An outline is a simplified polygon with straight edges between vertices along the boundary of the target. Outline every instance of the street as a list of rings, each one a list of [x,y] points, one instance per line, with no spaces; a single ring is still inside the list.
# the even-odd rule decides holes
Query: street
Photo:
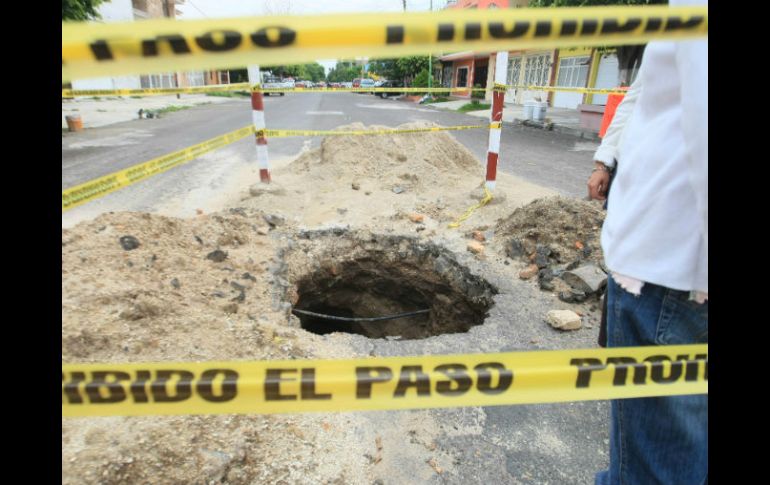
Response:
[[[249,99],[234,99],[223,103],[195,107],[165,115],[159,119],[139,119],[75,133],[64,133],[62,140],[62,190],[246,126],[251,122],[251,108]],[[254,168],[256,161],[254,140],[249,137],[159,175],[68,211],[62,215],[62,224],[66,227],[104,212],[120,210],[161,211],[170,215],[189,216],[197,209],[212,211],[211,200],[220,200],[224,189],[232,188],[244,170]],[[353,122],[391,126],[416,121],[431,121],[444,126],[484,124],[484,120],[477,117],[394,99],[383,100],[368,94],[340,93],[290,93],[285,96],[265,96],[266,125],[270,129],[330,130]],[[498,169],[572,197],[583,197],[586,192],[585,185],[591,166],[590,158],[597,145],[570,136],[517,125],[503,127]],[[268,140],[271,163],[292,160],[305,148],[318,146],[321,137],[287,137]],[[462,130],[449,132],[482,162],[486,160],[488,137],[487,130]]]
[[[609,407],[607,401],[588,401],[566,403],[328,414],[341,420],[350,416],[350,454],[359,442],[373,448],[378,441],[386,450],[381,464],[373,460],[372,470],[386,478],[373,483],[390,484],[444,483],[591,484],[595,472],[607,466]],[[558,332],[542,321],[545,312],[563,304],[554,295],[516,277],[513,265],[494,255],[490,241],[488,259],[477,259],[465,250],[465,235],[459,231],[438,241],[458,253],[461,262],[484,275],[501,293],[482,324],[469,331],[413,340],[372,339],[340,332],[322,338],[348,348],[357,356],[385,356],[475,353],[596,347],[597,325],[587,314],[585,327],[578,332]],[[197,106],[155,119],[140,119],[62,135],[62,190],[229,132],[252,123],[250,100],[235,99],[217,104]],[[258,179],[254,138],[248,137],[192,161],[63,213],[61,226],[68,228],[109,211],[136,211],[193,219],[198,209],[206,214],[237,205],[237,194]],[[486,124],[481,118],[393,99],[384,100],[367,94],[292,94],[264,97],[267,129],[329,130],[355,122],[393,127],[407,122],[428,121],[445,126]],[[573,198],[583,198],[596,144],[565,135],[521,126],[505,126],[502,133],[499,170]],[[321,142],[321,137],[269,138],[270,166],[282,166]],[[488,131],[483,129],[449,132],[481,162],[486,162]],[[254,273],[260,277],[257,294],[269,292],[263,279],[270,275]],[[497,190],[510,194],[514,189],[499,182]],[[357,197],[366,197],[363,190],[344,188]],[[292,187],[291,197],[302,199],[300,187]],[[197,279],[203,279],[215,271],[208,267]],[[266,252],[272,247],[260,241],[257,247]],[[425,465],[438,456],[440,467]],[[385,195],[396,197],[388,188]]]

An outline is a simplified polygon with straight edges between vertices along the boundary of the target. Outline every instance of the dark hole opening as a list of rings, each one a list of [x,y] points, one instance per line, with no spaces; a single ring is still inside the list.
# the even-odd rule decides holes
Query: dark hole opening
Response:
[[[360,259],[323,268],[301,279],[297,284],[299,299],[294,308],[321,314],[340,317],[361,318],[383,317],[427,309],[429,313],[372,322],[348,322],[295,313],[300,320],[302,328],[314,333],[323,335],[335,332],[355,333],[374,338],[398,336],[404,339],[419,339],[441,334],[466,332],[473,326],[482,324],[496,291],[490,284],[455,263],[443,262],[443,275],[434,270],[434,260],[383,262],[372,259]]]

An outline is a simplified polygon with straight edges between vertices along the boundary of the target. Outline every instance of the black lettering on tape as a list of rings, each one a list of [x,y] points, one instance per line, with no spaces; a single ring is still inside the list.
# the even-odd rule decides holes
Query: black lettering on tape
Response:
[[[481,23],[470,23],[466,24],[465,29],[465,40],[477,40],[481,38]]]
[[[477,389],[481,392],[487,394],[499,394],[504,392],[509,388],[513,381],[513,371],[506,369],[503,364],[495,362],[477,364],[474,368],[478,374]],[[492,387],[491,383],[492,377],[492,373],[487,369],[496,369],[499,374],[499,380],[496,387]]]
[[[601,359],[591,358],[574,358],[570,360],[570,365],[578,366],[578,374],[575,386],[577,388],[587,388],[590,384],[591,372],[598,371],[606,369],[606,365],[602,364]]]
[[[191,397],[192,393],[192,383],[194,376],[192,372],[185,370],[157,370],[155,379],[151,385],[151,394],[155,402],[176,402],[183,401]],[[173,376],[179,376],[174,388],[171,393],[167,388],[167,383]]]
[[[150,371],[140,370],[136,372],[136,377],[129,387],[134,402],[139,403],[146,403],[150,401],[146,390],[146,383],[150,380],[151,376]]]
[[[537,21],[535,31],[534,37],[548,37],[550,34],[552,29],[552,25],[550,21]]]
[[[296,373],[298,369],[295,368],[291,369],[267,369],[264,387],[265,397],[266,401],[297,400],[297,395],[284,395],[280,393],[280,383],[296,380],[292,378],[283,378],[282,373]]]
[[[607,19],[603,22],[601,32],[602,34],[624,32],[629,32],[637,29],[642,23],[642,19],[637,17],[633,17],[628,19],[624,24],[620,24],[617,19]]]
[[[386,44],[402,44],[404,41],[404,27],[396,25],[397,26],[387,26],[386,31]]]
[[[625,386],[627,383],[628,368],[633,368],[633,383],[637,385],[642,385],[646,384],[647,366],[641,363],[637,363],[635,359],[631,357],[609,357],[607,360],[607,365],[614,364],[615,370],[613,381],[613,386]]]
[[[512,30],[506,30],[504,24],[501,22],[493,22],[489,24],[489,32],[492,38],[498,39],[507,38],[517,38],[525,35],[529,29],[530,25],[530,21],[518,21],[514,23]]]
[[[404,397],[409,388],[414,387],[418,396],[430,396],[430,379],[428,375],[424,373],[420,365],[414,366],[402,366],[397,386],[394,393],[394,397]]]
[[[170,45],[171,49],[174,54],[183,54],[190,53],[191,51],[184,37],[175,33],[174,35],[164,35],[158,36],[154,39],[146,40],[142,40],[142,56],[147,57],[151,57],[158,56],[159,52],[159,43],[165,41]]]
[[[236,370],[228,369],[209,369],[203,372],[197,384],[196,389],[197,393],[205,400],[211,402],[225,402],[234,399],[237,395],[237,382],[239,375]],[[213,381],[222,374],[221,394],[215,394],[213,388]]]
[[[356,399],[370,399],[373,384],[386,382],[392,378],[392,372],[390,368],[386,367],[356,367]]]
[[[119,371],[93,371],[91,374],[91,380],[84,386],[89,399],[90,403],[95,404],[114,403],[123,401],[126,397],[126,393],[119,381],[130,380],[130,376],[128,373]],[[107,391],[107,396],[102,396],[102,390]]]
[[[293,43],[296,38],[296,31],[293,30],[286,27],[276,26],[270,26],[258,30],[251,35],[252,42],[256,45],[262,47],[284,47]]]
[[[461,395],[465,393],[471,388],[473,383],[471,377],[468,375],[466,366],[462,364],[444,364],[436,367],[435,371],[441,372],[450,379],[447,381],[438,381],[436,384],[436,392],[442,395],[451,396]],[[456,383],[456,387],[452,386]]]
[[[437,41],[450,41],[454,39],[455,32],[455,28],[454,24],[443,23],[438,25],[438,32]]]
[[[202,49],[212,52],[219,52],[231,50],[236,48],[242,43],[242,36],[239,32],[230,30],[219,30],[217,31],[211,31],[195,38],[196,44]]]
[[[301,371],[301,400],[329,400],[333,396],[330,394],[317,394],[315,389],[316,383],[315,375],[316,369],[312,368],[303,368]]]
[[[563,20],[560,31],[560,36],[568,36],[573,35],[577,32],[577,28],[578,24],[575,20]]]
[[[70,372],[70,379],[63,385],[63,398],[65,395],[69,404],[83,404],[83,398],[79,392],[78,389],[79,384],[84,381],[86,377],[84,372],[76,372]],[[62,381],[65,381],[65,376],[62,372]]]
[[[113,56],[111,51],[106,40],[98,40],[93,42],[89,46],[94,56],[97,61],[112,60]]]
[[[664,31],[680,30],[684,30],[693,29],[698,27],[705,21],[705,17],[701,16],[694,16],[687,20],[688,21],[683,21],[681,17],[677,16],[667,18],[665,27]]]
[[[663,19],[659,17],[651,17],[647,19],[644,31],[647,32],[652,32],[659,31],[661,28],[663,23]]]
[[[595,34],[598,28],[598,21],[594,19],[587,19],[582,22],[582,26],[580,35],[588,35]]]
[[[681,361],[672,362],[669,356],[663,355],[655,355],[645,359],[646,362],[652,362],[651,378],[653,382],[660,384],[667,384],[675,382],[682,376],[683,366]],[[670,372],[668,376],[664,376],[664,366],[663,362],[670,362]]]

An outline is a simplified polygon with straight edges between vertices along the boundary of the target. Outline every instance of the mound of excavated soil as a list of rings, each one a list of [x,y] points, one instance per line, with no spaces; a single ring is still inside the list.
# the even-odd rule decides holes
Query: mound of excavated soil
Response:
[[[514,239],[518,240],[524,248],[524,257],[532,253],[537,245],[548,246],[557,260],[562,263],[572,262],[577,259],[588,260],[598,263],[604,262],[600,241],[601,226],[604,220],[605,212],[599,203],[558,196],[538,199],[513,211],[508,217],[501,219],[497,222],[495,233],[507,243]]]
[[[473,155],[447,132],[430,132],[384,135],[360,136],[336,136],[324,138],[320,147],[305,153],[290,165],[295,173],[308,172],[322,176],[343,174],[354,179],[359,178],[378,179],[384,189],[399,186],[412,189],[428,187],[446,182],[463,180],[469,177],[481,179],[483,175],[483,167]],[[394,129],[390,127],[374,125],[367,127],[359,122],[336,128],[340,131]],[[412,122],[397,126],[396,129],[409,129],[440,126],[429,122]]]

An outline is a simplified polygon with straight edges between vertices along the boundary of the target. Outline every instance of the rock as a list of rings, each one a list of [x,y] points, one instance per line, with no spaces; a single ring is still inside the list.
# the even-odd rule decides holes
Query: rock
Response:
[[[360,188],[360,184],[356,182],[354,182],[351,184],[351,188],[354,190],[359,190]]]
[[[175,288],[176,289],[178,289],[182,286],[177,278],[173,278],[170,282],[171,286]]]
[[[420,223],[424,221],[424,215],[417,213],[411,213],[407,216],[412,222],[416,223]]]
[[[268,227],[260,226],[262,227],[258,227],[256,230],[259,235],[266,235],[269,233],[269,229]]]
[[[548,268],[543,268],[538,271],[538,277],[539,281],[549,281],[553,280],[555,276],[556,276],[554,271],[552,269]]]
[[[232,301],[242,303],[245,301],[245,292],[242,290],[240,290],[239,294],[235,297],[230,300]]]
[[[510,262],[507,258],[504,262],[505,265],[510,265]]]
[[[533,264],[528,266],[519,273],[519,278],[525,280],[529,279],[533,277],[537,274],[538,274],[538,266]]]
[[[416,232],[424,231],[427,228],[423,225],[418,225],[415,230],[416,230]]]
[[[582,302],[586,300],[588,296],[586,293],[572,289],[568,292],[564,291],[559,292],[558,298],[562,301],[569,303],[577,303]]]
[[[405,192],[405,190],[403,187],[399,186],[395,186],[392,188],[392,192],[399,194]]]
[[[268,223],[271,227],[274,227],[285,224],[285,218],[275,215],[270,214],[272,215],[263,215],[263,217],[264,221]]]
[[[224,298],[225,296],[225,294],[219,291],[215,291],[211,293],[211,297],[212,296],[219,298]]]
[[[548,291],[553,291],[555,290],[555,286],[552,281],[539,280],[539,286],[541,290]]]
[[[397,157],[397,160],[400,162],[405,162],[407,160],[407,156],[403,154],[399,154]]]
[[[574,289],[589,294],[595,293],[601,290],[607,284],[607,276],[601,268],[593,264],[589,263],[569,271],[565,271],[560,277]]]
[[[581,261],[582,260],[578,259],[576,260],[571,262],[563,269],[566,271],[570,271],[576,268],[580,265]]]
[[[129,251],[137,248],[141,245],[136,237],[129,235],[123,236],[119,239],[120,244],[124,250]]]
[[[516,259],[520,257],[525,254],[523,245],[521,241],[513,237],[506,248],[506,255],[512,259]]]
[[[472,241],[467,244],[467,250],[475,254],[479,254],[483,253],[484,249],[484,245],[477,241]]]
[[[567,310],[552,310],[547,313],[546,319],[549,324],[554,328],[562,330],[575,330],[582,327],[581,318],[575,312]]]
[[[472,234],[472,238],[477,241],[481,242],[485,242],[486,238],[483,232],[479,231],[473,231]]]
[[[203,240],[198,236],[196,235],[194,236],[197,242],[202,245],[204,244]]]
[[[531,239],[526,239],[522,240],[522,244],[524,251],[526,254],[530,254],[536,251],[537,244]]]
[[[534,263],[540,268],[544,268],[548,266],[549,262],[549,257],[552,253],[551,249],[546,246],[540,245],[536,245],[536,253]]]
[[[371,195],[371,191],[367,191],[366,190],[365,195]]]
[[[249,187],[249,191],[250,195],[256,197],[264,194],[281,195],[286,195],[286,190],[273,184],[260,182]]]
[[[348,209],[346,208],[337,208],[337,212],[341,215],[343,215],[348,212]]]
[[[247,288],[246,287],[234,281],[230,281],[230,283],[231,287],[238,291],[243,291]]]
[[[255,282],[257,281],[255,277],[249,273],[247,272],[246,272],[240,277],[243,279],[247,279]]]
[[[236,303],[228,303],[222,307],[222,309],[225,313],[229,314],[233,314],[237,313],[238,309],[238,304]]]
[[[224,261],[227,257],[227,253],[224,251],[218,249],[209,253],[206,257],[206,258],[215,262],[220,262]]]

